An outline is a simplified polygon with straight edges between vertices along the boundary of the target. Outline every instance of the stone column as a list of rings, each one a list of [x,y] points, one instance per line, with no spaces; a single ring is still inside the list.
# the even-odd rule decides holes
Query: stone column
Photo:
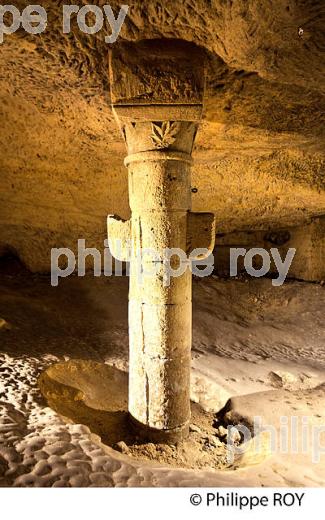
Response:
[[[155,48],[157,44],[149,43],[118,48],[111,57],[111,78],[113,110],[124,136],[128,151],[125,163],[129,171],[129,195],[132,218],[127,223],[116,217],[108,216],[108,234],[111,251],[120,260],[127,260],[128,240],[131,245],[131,258],[129,304],[129,331],[130,345],[129,368],[129,411],[132,422],[143,437],[153,441],[174,442],[188,434],[190,410],[191,329],[192,325],[191,272],[184,258],[196,248],[206,248],[209,252],[213,250],[215,231],[213,214],[191,214],[191,154],[202,110],[204,72],[196,51],[189,55],[187,46],[177,49],[176,58],[170,46]],[[146,89],[150,91],[149,100],[142,94],[144,78]],[[175,274],[168,279],[168,265]],[[172,103],[164,97],[172,96]],[[141,97],[135,96],[138,89]],[[171,60],[175,65],[170,68]]]

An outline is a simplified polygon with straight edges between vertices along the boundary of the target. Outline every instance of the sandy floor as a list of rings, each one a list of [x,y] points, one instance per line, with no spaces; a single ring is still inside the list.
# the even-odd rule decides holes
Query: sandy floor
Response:
[[[68,421],[48,407],[38,388],[37,380],[41,372],[52,363],[78,359],[97,361],[127,371],[128,342],[127,337],[127,279],[70,278],[62,281],[57,290],[51,287],[48,278],[7,271],[0,278],[0,393],[0,485],[5,486],[247,486],[254,485],[275,486],[294,485],[321,486],[325,484],[325,460],[312,464],[310,455],[274,455],[260,460],[244,458],[236,470],[220,471],[176,469],[151,462],[139,462],[107,446],[86,426]],[[219,280],[213,277],[193,283],[194,309],[192,399],[209,411],[219,411],[231,397],[231,408],[234,412],[251,417],[255,409],[264,412],[266,419],[272,422],[280,414],[306,415],[317,424],[325,424],[324,390],[322,384],[325,380],[325,333],[324,328],[325,288],[315,284],[289,282],[281,288],[272,288],[270,280],[240,281]]]

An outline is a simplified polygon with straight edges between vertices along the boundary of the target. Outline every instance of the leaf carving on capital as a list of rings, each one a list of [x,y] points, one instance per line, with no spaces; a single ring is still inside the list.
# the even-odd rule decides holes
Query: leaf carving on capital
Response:
[[[180,124],[176,122],[168,121],[162,122],[152,122],[152,131],[151,138],[152,142],[156,148],[162,149],[167,148],[174,143],[180,130]]]

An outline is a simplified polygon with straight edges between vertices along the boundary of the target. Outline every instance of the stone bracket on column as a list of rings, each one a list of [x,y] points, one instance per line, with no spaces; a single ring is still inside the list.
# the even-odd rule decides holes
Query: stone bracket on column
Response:
[[[202,260],[208,257],[213,251],[215,243],[216,230],[215,219],[215,215],[212,213],[201,213],[189,212],[187,226],[187,255],[190,255],[195,249],[205,249],[207,250],[206,254],[201,252],[197,257],[193,257],[194,260]]]
[[[113,257],[118,260],[126,262],[130,260],[131,236],[131,220],[124,220],[117,216],[113,215],[109,215],[107,218],[107,222],[108,240],[110,251]]]

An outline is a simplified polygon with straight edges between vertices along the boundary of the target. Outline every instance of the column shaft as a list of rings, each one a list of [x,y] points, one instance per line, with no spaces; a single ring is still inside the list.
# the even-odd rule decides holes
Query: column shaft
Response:
[[[166,276],[166,249],[186,251],[187,219],[190,208],[190,156],[184,153],[156,151],[142,153],[131,156],[126,160],[129,170],[129,194],[132,213],[131,234],[133,251],[138,253],[150,249],[159,254],[160,262],[149,254],[144,253],[139,271],[139,263],[135,259],[131,269],[129,307],[130,359],[129,398],[129,411],[133,419],[145,427],[156,431],[157,436],[178,437],[186,433],[190,417],[191,316],[191,273],[187,266],[185,272],[179,276],[171,277],[169,285]],[[172,270],[180,267],[178,257],[171,257],[170,263]]]

